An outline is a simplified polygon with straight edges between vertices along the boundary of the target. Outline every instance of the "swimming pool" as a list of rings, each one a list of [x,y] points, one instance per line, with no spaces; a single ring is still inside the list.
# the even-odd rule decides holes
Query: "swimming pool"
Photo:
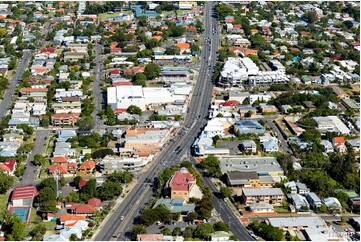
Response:
[[[28,215],[29,213],[29,207],[11,207],[10,209],[10,213],[13,214],[17,214],[18,217],[22,219],[23,222],[27,222]]]

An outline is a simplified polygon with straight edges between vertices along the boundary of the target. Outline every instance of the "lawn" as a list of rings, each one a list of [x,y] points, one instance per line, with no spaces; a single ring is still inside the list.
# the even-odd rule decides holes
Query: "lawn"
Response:
[[[104,21],[109,17],[115,16],[119,16],[121,14],[125,14],[129,15],[133,12],[131,11],[122,11],[124,12],[119,13],[121,12],[112,13],[112,14],[107,13],[99,14],[99,19],[100,21]]]
[[[4,195],[0,195],[0,211],[5,211],[6,209],[9,196],[10,195],[6,194]],[[0,213],[0,220],[2,220],[2,216]]]

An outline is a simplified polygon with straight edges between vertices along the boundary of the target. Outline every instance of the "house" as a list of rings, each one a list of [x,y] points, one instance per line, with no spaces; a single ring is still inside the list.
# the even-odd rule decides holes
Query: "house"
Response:
[[[211,234],[210,233],[211,241],[229,241],[231,234],[227,232],[223,231],[217,231],[215,232]]]
[[[242,150],[246,152],[247,153],[256,153],[257,151],[256,147],[257,147],[256,143],[252,140],[243,140],[240,145]]]
[[[65,156],[55,156],[57,157],[52,157],[51,159],[51,163],[54,164],[67,164],[68,162],[68,160],[69,158]]]
[[[260,203],[254,203],[249,206],[250,212],[254,214],[266,214],[275,213],[274,209],[272,205],[272,204],[267,203],[263,202],[258,202]]]
[[[265,130],[261,124],[259,124],[257,120],[240,119],[235,123],[234,127],[234,131],[237,133],[242,134],[250,134],[248,133],[255,134],[262,134],[266,131]]]
[[[88,181],[86,178],[81,178],[79,182],[79,189],[80,189],[84,186],[85,186]]]
[[[7,160],[3,163],[0,163],[0,170],[2,170],[9,176],[14,176],[14,173],[16,169],[16,160]]]
[[[164,199],[160,198],[154,205],[153,208],[155,208],[160,205],[164,205],[171,213],[177,213],[186,214],[195,210],[195,205],[193,204],[187,204],[185,203],[185,199],[181,198],[168,199]]]
[[[332,213],[337,213],[341,212],[342,208],[342,206],[338,199],[334,197],[327,197],[329,198],[324,198],[323,201],[326,206],[327,206],[328,210],[334,212]]]
[[[76,215],[89,216],[93,216],[94,213],[96,209],[93,205],[85,204],[73,204],[71,208],[71,212]]]
[[[227,172],[225,177],[226,181],[226,184],[229,186],[237,188],[237,187],[241,188],[246,187],[259,187],[259,177],[257,172],[253,171],[245,171],[243,172],[234,171],[230,172]]]
[[[53,174],[57,173],[63,175],[63,174],[67,174],[68,172],[68,164],[61,164],[63,165],[57,164],[53,164],[48,167],[48,170],[49,174]]]
[[[280,188],[246,188],[242,189],[242,199],[246,206],[249,206],[254,203],[263,202],[278,206],[282,204],[284,198],[284,194]]]
[[[273,152],[278,152],[278,142],[273,140],[268,140],[266,141],[265,141],[261,143],[263,148],[263,151],[266,152],[270,153]]]
[[[332,141],[332,143],[336,151],[342,153],[342,152],[346,152],[347,148],[346,149],[345,141],[344,137],[334,137]]]
[[[90,160],[87,161],[86,161],[79,167],[79,171],[84,172],[92,172],[95,168],[96,163],[94,161]]]
[[[290,190],[288,191],[292,194],[297,194],[297,187],[295,182],[293,181],[289,181],[291,182],[284,183],[284,187]]]
[[[273,105],[262,105],[261,104],[260,109],[262,113],[262,114],[267,113],[277,113],[278,109]]]
[[[26,206],[31,207],[35,198],[38,194],[38,192],[35,186],[23,186],[21,187],[16,187],[12,192],[11,199],[10,197],[10,202],[11,206],[16,207],[22,207]]]
[[[300,182],[296,182],[297,190],[298,194],[306,194],[310,192],[310,190],[311,189],[307,188],[306,184]]]
[[[102,204],[100,199],[96,198],[92,198],[88,200],[87,203],[88,204],[95,207],[96,209],[100,209],[102,208]]]
[[[326,229],[327,225],[325,221],[320,217],[307,217],[307,219],[304,218],[306,217],[277,217],[275,218],[269,218],[265,221],[274,227],[278,228],[283,231],[299,231],[308,228],[321,228]]]
[[[80,116],[79,114],[67,113],[57,113],[51,115],[51,121],[52,125],[56,126],[69,125],[74,126],[75,124],[78,120]]]
[[[315,193],[311,192],[305,195],[307,200],[310,205],[311,208],[315,210],[320,207],[321,207],[322,203],[321,200]]]
[[[291,194],[291,198],[293,202],[294,203],[292,203],[294,207],[298,210],[308,210],[309,206],[309,204],[304,196],[302,196],[298,194]]]
[[[317,123],[317,127],[316,129],[322,133],[331,132],[335,132],[343,134],[348,134],[350,133],[350,129],[336,116],[328,116],[324,117],[313,117],[312,119]]]
[[[178,198],[184,198],[184,199],[187,203],[189,199],[189,194],[196,182],[196,180],[192,174],[190,173],[188,169],[183,167],[181,170],[176,172],[168,181],[166,185],[170,190],[170,197],[171,199]]]
[[[343,90],[339,87],[334,85],[330,86],[332,89],[334,93],[335,94],[336,94],[339,99],[349,98],[349,95]]]
[[[324,151],[327,153],[334,152],[334,150],[333,146],[331,142],[327,140],[321,140],[320,144],[324,147]]]
[[[357,137],[356,139],[348,140],[346,141],[348,144],[352,146],[352,147],[355,152],[359,152],[360,148],[360,141]]]

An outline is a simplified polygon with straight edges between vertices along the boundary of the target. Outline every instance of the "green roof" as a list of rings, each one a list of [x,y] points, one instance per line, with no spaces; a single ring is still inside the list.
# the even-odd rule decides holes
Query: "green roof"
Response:
[[[359,197],[359,196],[355,191],[351,190],[342,189],[339,189],[335,190],[335,193],[341,192],[346,194],[349,198],[355,197]]]

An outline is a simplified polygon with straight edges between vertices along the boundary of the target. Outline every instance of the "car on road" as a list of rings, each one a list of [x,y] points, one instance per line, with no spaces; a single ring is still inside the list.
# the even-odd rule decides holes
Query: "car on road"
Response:
[[[122,222],[124,220],[124,216],[121,216],[120,219]]]

